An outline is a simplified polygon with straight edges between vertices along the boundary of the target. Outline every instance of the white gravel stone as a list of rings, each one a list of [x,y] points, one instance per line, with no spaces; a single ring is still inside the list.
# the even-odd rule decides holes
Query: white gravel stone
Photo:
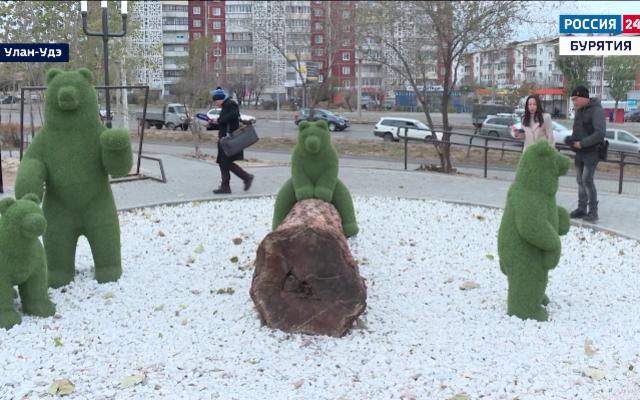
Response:
[[[58,315],[44,319],[25,316],[22,324],[0,334],[0,399],[35,399],[47,396],[48,386],[56,379],[69,379],[76,387],[69,399],[288,399],[384,399],[389,398],[446,399],[464,391],[473,399],[640,399],[640,334],[640,305],[639,242],[575,227],[562,239],[563,253],[559,266],[551,272],[548,290],[550,322],[524,321],[505,315],[507,284],[499,269],[496,238],[502,211],[430,201],[355,197],[360,233],[348,241],[368,287],[368,307],[358,327],[343,339],[288,334],[261,327],[249,295],[256,248],[270,230],[274,198],[210,202],[140,210],[121,213],[123,276],[117,283],[98,285],[93,278],[93,264],[87,242],[83,238],[77,250],[77,279],[64,289],[50,290]],[[122,390],[121,379],[134,375],[145,376],[144,382]],[[596,382],[583,373],[589,367],[605,371],[605,378]],[[588,337],[595,352],[591,357],[585,353],[584,343]],[[459,290],[466,280],[480,285],[472,290]],[[234,245],[233,238],[242,238],[242,244]],[[63,346],[53,344],[58,337]]]

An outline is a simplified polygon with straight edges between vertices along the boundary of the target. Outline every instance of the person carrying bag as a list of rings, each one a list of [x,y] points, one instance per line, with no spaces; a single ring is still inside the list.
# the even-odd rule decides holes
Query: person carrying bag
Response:
[[[231,194],[230,181],[230,172],[232,172],[241,179],[243,180],[245,191],[249,190],[254,179],[254,175],[250,174],[235,163],[236,161],[245,159],[242,150],[230,156],[226,154],[222,146],[223,139],[228,136],[231,132],[238,130],[240,123],[240,113],[237,103],[226,94],[222,88],[218,87],[214,90],[212,98],[215,103],[221,110],[217,121],[219,130],[218,136],[217,155],[216,161],[219,165],[221,173],[221,183],[219,187],[212,192],[215,194]]]

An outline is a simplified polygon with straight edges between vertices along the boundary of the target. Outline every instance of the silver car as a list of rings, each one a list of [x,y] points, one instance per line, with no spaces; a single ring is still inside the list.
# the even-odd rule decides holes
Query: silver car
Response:
[[[501,114],[497,115],[490,115],[483,121],[480,132],[481,135],[499,137],[508,138],[512,138],[512,126],[520,122],[520,118],[514,114]]]
[[[633,153],[640,154],[640,141],[637,137],[625,130],[612,128],[606,130],[605,137],[609,142],[609,151],[620,151]]]

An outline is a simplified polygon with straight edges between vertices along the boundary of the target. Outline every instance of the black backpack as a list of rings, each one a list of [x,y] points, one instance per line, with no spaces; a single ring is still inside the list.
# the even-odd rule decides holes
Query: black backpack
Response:
[[[609,144],[609,141],[605,139],[604,141],[598,144],[598,155],[600,160],[605,161],[607,160]]]

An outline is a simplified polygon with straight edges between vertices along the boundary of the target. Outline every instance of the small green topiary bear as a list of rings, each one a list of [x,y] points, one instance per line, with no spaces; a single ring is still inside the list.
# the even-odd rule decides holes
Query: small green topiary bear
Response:
[[[46,78],[47,84],[44,125],[31,144],[18,170],[15,189],[17,197],[27,193],[34,193],[42,199],[44,190],[43,210],[48,223],[48,228],[44,236],[44,244],[49,271],[49,286],[60,287],[73,280],[75,273],[75,253],[79,235],[87,236],[93,254],[96,278],[100,283],[118,280],[122,273],[119,223],[114,200],[109,181],[109,176],[125,176],[132,166],[132,154],[128,129],[106,129],[100,121],[96,93],[92,85],[92,73],[85,68],[75,71],[49,70]]]
[[[45,232],[46,222],[42,211],[39,206],[39,198],[33,194],[27,194],[21,199],[16,201],[12,198],[5,198],[0,201],[0,267],[0,328],[8,329],[21,322],[21,318],[14,308],[14,293],[13,286],[18,285],[23,312],[27,314],[45,317],[53,315],[55,311],[55,305],[49,300],[47,292],[47,267],[43,247],[38,238]]]
[[[352,199],[348,189],[338,178],[338,155],[330,140],[330,135],[326,121],[321,120],[313,122],[305,121],[299,123],[298,142],[294,148],[291,162],[292,176],[283,186],[278,193],[275,205],[272,228],[275,230],[286,217],[296,202],[311,198],[318,199],[331,203],[335,206],[341,217],[344,234],[348,237],[356,235],[358,231]]]
[[[558,177],[566,174],[569,167],[569,158],[559,153],[542,138],[524,151],[517,168],[515,179],[508,192],[507,200],[498,235],[498,247],[501,271],[508,276],[508,314],[524,319],[547,320],[549,315],[542,305],[548,304],[549,300],[545,293],[548,277],[548,271],[558,264],[561,253],[561,244],[559,235],[565,235],[570,228],[568,210],[557,206],[555,196],[558,189]]]

